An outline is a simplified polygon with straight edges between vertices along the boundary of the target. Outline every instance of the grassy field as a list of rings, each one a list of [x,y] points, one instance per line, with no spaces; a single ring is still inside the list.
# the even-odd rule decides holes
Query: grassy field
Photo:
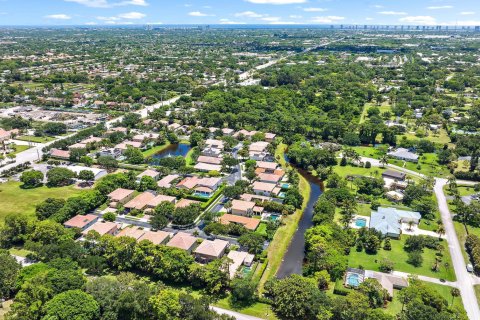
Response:
[[[14,154],[15,155],[26,150],[30,148],[28,145],[13,145],[13,149],[16,151],[10,153],[10,154]]]
[[[391,240],[392,250],[390,251],[380,249],[376,255],[370,255],[365,253],[364,251],[358,252],[353,248],[349,256],[349,267],[359,268],[360,266],[365,269],[379,271],[380,264],[383,259],[387,259],[394,262],[394,270],[437,278],[444,279],[451,281],[455,281],[455,275],[448,249],[443,251],[444,256],[438,273],[431,270],[431,268],[435,262],[435,255],[436,251],[429,249],[424,249],[423,256],[424,261],[421,267],[415,267],[407,263],[408,256],[403,247],[408,236],[404,235],[400,240]],[[444,242],[443,245],[446,247],[448,243]],[[444,266],[447,262],[448,267]]]
[[[408,140],[417,140],[424,139],[432,142],[438,144],[447,144],[451,142],[451,140],[447,133],[445,129],[440,129],[436,132],[429,130],[428,131],[428,136],[421,138],[412,133],[406,133],[402,135],[406,136]]]
[[[171,144],[168,142],[164,144],[159,146],[156,146],[152,148],[142,152],[145,158],[146,157],[152,156],[154,155],[166,148]]]
[[[15,138],[18,140],[38,143],[42,143],[49,142],[56,139],[54,137],[44,136],[45,137],[27,136],[20,136]]]
[[[261,222],[258,227],[255,231],[255,233],[257,233],[261,235],[265,236],[267,235],[266,231],[267,225],[265,222]]]
[[[310,190],[310,186],[307,180],[301,176],[300,177],[299,189],[304,198],[302,208],[297,210],[294,214],[288,216],[282,220],[282,226],[279,227],[267,250],[268,265],[259,283],[259,292],[263,292],[263,286],[267,280],[275,276],[281,264],[283,257],[285,254],[296,230],[305,208],[309,200]],[[287,146],[283,144],[280,144],[275,152],[275,156],[283,167],[285,167],[286,163],[283,156]]]
[[[377,177],[381,177],[381,175],[386,169],[378,167],[365,168],[363,167],[357,167],[348,165],[344,167],[340,166],[335,166],[333,167],[333,171],[343,177],[345,177],[348,175],[357,175],[366,176]]]
[[[75,195],[81,194],[84,191],[76,189],[72,186],[57,188],[49,188],[45,186],[33,189],[24,189],[20,188],[21,184],[20,182],[15,182],[11,181],[0,185],[0,197],[1,201],[0,212],[0,224],[2,224],[5,216],[12,213],[17,214],[24,213],[28,215],[33,215],[35,211],[35,206],[47,198],[61,198],[65,199]]]
[[[440,177],[449,177],[450,173],[447,167],[438,164],[438,158],[436,154],[430,153],[424,153],[420,158],[418,163],[408,162],[400,160],[392,159],[389,160],[389,163],[397,166],[406,168],[406,169],[418,172],[422,174],[431,176]]]
[[[480,306],[480,285],[475,285],[474,287],[477,300],[477,301]]]
[[[193,149],[195,148],[191,148],[188,152],[185,157],[186,161],[186,166],[194,166],[195,164],[195,162],[192,157],[195,150]]]
[[[250,306],[242,308],[237,308],[231,305],[229,301],[229,297],[226,297],[212,304],[220,308],[221,308],[235,311],[244,314],[268,320],[278,320],[274,313],[271,309],[270,305],[258,302]]]

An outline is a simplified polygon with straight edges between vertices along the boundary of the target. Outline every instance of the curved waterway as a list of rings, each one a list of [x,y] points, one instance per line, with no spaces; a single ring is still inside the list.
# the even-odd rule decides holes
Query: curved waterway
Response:
[[[307,180],[310,186],[310,194],[308,203],[303,213],[297,229],[288,248],[281,265],[277,273],[277,278],[284,278],[292,274],[302,274],[302,269],[305,256],[305,234],[306,230],[313,226],[312,217],[313,219],[313,211],[314,206],[322,192],[323,185],[322,181],[303,170],[298,169],[299,173]]]

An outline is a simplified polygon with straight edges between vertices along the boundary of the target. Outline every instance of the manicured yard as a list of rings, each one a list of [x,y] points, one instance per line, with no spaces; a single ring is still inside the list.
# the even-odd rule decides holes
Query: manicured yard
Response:
[[[35,206],[47,198],[61,198],[65,199],[82,193],[82,190],[76,189],[72,186],[57,188],[49,188],[45,186],[33,189],[24,189],[20,188],[21,184],[20,182],[11,181],[0,185],[0,197],[1,201],[0,212],[0,224],[3,224],[3,220],[5,216],[12,213],[17,214],[24,213],[28,215],[33,215],[35,211]]]
[[[390,159],[388,163],[402,167],[426,175],[438,177],[449,177],[450,173],[447,167],[438,164],[438,158],[436,154],[430,153],[424,153],[420,158],[418,163],[409,162],[400,160]]]
[[[382,152],[377,148],[369,146],[358,146],[356,147],[352,147],[352,149],[356,151],[360,156],[369,158],[380,159],[382,155]]]
[[[403,249],[406,239],[409,237],[404,234],[400,240],[391,240],[392,251],[388,251],[380,249],[376,255],[370,255],[365,253],[364,251],[358,253],[353,247],[349,256],[349,266],[356,268],[361,267],[367,270],[379,271],[380,264],[383,259],[387,259],[394,262],[394,270],[415,274],[423,275],[436,278],[445,279],[451,281],[455,281],[455,275],[446,242],[441,243],[445,247],[443,259],[439,272],[432,271],[431,268],[435,262],[435,255],[436,251],[425,248],[423,254],[423,263],[421,267],[415,267],[407,263],[408,257],[407,252]],[[445,266],[446,263],[448,267]]]
[[[56,139],[54,138],[56,137],[43,136],[45,137],[27,136],[20,136],[15,138],[18,139],[16,140],[35,142],[36,143],[42,143],[49,142]]]
[[[404,134],[409,140],[415,140],[424,139],[432,142],[438,144],[447,144],[451,142],[450,138],[447,133],[445,129],[440,129],[436,132],[429,130],[428,131],[428,136],[422,138],[418,137],[414,134],[408,132]]]
[[[255,231],[255,233],[257,233],[264,236],[268,235],[266,233],[267,224],[265,222],[261,222],[258,227]]]
[[[224,309],[233,310],[240,313],[268,320],[278,320],[274,313],[271,309],[270,305],[263,303],[258,302],[250,306],[243,308],[236,308],[232,307],[229,301],[229,296],[213,303],[213,305]]]
[[[420,281],[425,285],[433,289],[443,297],[450,305],[452,301],[451,290],[450,286],[435,284],[435,283]],[[400,313],[402,309],[402,304],[399,300],[399,294],[400,290],[394,290],[394,295],[392,301],[388,305],[385,311],[392,315],[396,315]],[[463,310],[464,310],[462,299],[461,297],[456,297],[453,302],[454,306],[456,306]],[[476,287],[476,291],[480,293],[480,287],[478,290]]]
[[[195,162],[192,157],[195,150],[193,149],[195,148],[191,148],[188,152],[185,157],[186,162],[186,166],[194,166],[195,164]]]
[[[366,176],[377,177],[381,177],[381,175],[386,169],[378,167],[367,168],[361,167],[357,167],[348,165],[343,167],[338,165],[333,167],[333,171],[343,177],[345,177],[349,175],[357,175]]]
[[[10,153],[10,154],[14,154],[15,155],[26,150],[30,148],[29,146],[25,145],[14,145],[13,148],[15,151]]]
[[[168,142],[164,144],[159,146],[156,146],[152,148],[142,152],[144,156],[145,157],[149,157],[154,155],[166,148],[171,144]]]

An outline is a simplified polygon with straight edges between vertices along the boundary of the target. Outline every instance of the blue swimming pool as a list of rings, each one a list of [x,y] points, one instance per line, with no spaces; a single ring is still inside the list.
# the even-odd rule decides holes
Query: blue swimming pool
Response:
[[[360,277],[359,275],[354,273],[351,273],[347,275],[347,279],[346,279],[347,284],[353,287],[358,287],[360,284]]]
[[[284,192],[280,192],[278,195],[278,197],[283,199],[284,197],[285,199],[286,193]]]
[[[362,227],[366,227],[366,219],[360,218],[356,218],[355,220],[355,224],[356,226],[361,228]]]
[[[270,218],[271,221],[276,221],[280,219],[280,216],[276,215],[271,215]]]
[[[288,183],[282,183],[281,186],[282,189],[288,189],[290,186],[290,184]]]

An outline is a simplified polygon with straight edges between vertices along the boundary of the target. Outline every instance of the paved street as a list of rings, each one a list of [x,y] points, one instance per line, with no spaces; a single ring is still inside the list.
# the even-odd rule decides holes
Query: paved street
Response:
[[[446,232],[446,235],[453,264],[457,279],[458,287],[460,290],[463,301],[464,307],[470,319],[480,319],[480,311],[475,294],[473,286],[472,276],[467,272],[459,241],[455,231],[451,215],[449,211],[445,195],[442,188],[447,184],[447,180],[437,178],[434,190],[437,198],[439,209]]]

